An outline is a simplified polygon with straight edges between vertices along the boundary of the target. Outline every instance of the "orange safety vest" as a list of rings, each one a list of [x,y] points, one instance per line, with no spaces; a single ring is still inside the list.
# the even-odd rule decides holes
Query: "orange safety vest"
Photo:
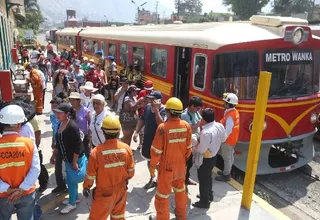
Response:
[[[0,179],[6,183],[10,185],[11,188],[19,188],[20,184],[23,182],[29,171],[32,163],[33,154],[34,150],[34,146],[32,140],[28,138],[22,137],[19,134],[16,133],[12,134],[7,134],[3,135],[0,139]],[[37,185],[33,184],[35,185],[28,190],[24,191],[24,195],[28,195],[35,191]],[[5,191],[4,193],[0,193],[0,197],[7,197],[9,196]]]
[[[220,123],[222,123],[226,128],[226,119],[229,117],[231,117],[234,123],[231,134],[230,134],[225,143],[231,146],[235,146],[236,145],[238,141],[240,128],[239,123],[240,125],[240,120],[239,113],[237,109],[233,109],[229,111],[228,111],[221,120]]]

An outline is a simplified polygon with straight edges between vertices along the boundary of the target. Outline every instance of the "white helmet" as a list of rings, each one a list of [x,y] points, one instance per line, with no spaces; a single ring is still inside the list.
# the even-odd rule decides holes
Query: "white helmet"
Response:
[[[224,101],[229,104],[236,105],[238,104],[238,96],[237,98],[236,94],[232,93],[225,93],[223,96],[223,101]]]
[[[1,109],[0,114],[0,123],[4,124],[13,125],[22,123],[27,121],[25,114],[23,110],[20,106],[16,105],[8,105]]]

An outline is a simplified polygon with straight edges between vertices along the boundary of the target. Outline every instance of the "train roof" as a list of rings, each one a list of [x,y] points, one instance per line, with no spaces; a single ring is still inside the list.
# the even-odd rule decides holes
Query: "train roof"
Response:
[[[77,36],[80,30],[81,32],[81,30],[85,28],[66,28],[64,29],[63,29],[58,32],[57,31],[57,35],[64,35],[73,36]]]
[[[251,21],[229,22],[219,22],[178,24],[156,25],[131,26],[113,27],[109,27],[89,28],[80,32],[81,37],[105,39],[150,43],[168,45],[213,49],[217,49],[225,45],[248,42],[259,41],[283,38],[285,25],[299,25],[303,26],[309,24],[306,20],[297,18],[285,17],[257,16],[251,16]]]

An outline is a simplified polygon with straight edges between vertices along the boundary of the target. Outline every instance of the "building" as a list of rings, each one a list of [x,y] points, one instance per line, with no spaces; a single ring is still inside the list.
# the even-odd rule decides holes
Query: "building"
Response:
[[[138,11],[137,19],[135,20],[137,20],[137,24],[141,25],[145,25],[151,23],[155,22],[154,21],[154,17],[152,13],[150,11],[146,10],[143,7],[143,9]]]
[[[9,69],[11,65],[12,60],[11,55],[11,48],[15,45],[17,38],[17,30],[15,27],[15,16],[24,16],[24,1],[22,0],[0,0],[0,70]]]

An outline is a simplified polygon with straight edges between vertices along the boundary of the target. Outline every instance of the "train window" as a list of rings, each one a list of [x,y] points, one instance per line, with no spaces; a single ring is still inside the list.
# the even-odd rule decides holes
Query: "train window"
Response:
[[[197,90],[203,91],[205,87],[205,83],[207,67],[207,56],[204,54],[195,54],[194,58],[194,62],[193,81],[193,87]]]
[[[315,93],[319,93],[320,91],[320,77],[319,79],[320,71],[320,62],[318,62],[320,59],[320,51],[318,50],[319,51],[315,51],[315,63],[314,61],[315,65],[314,76],[314,91]]]
[[[108,56],[113,56],[116,60],[116,44],[113,43],[109,43],[108,46]]]
[[[88,40],[84,39],[82,42],[82,48],[83,52],[88,52],[89,48],[87,47],[89,47],[88,42]]]
[[[73,41],[72,43],[72,38],[70,36],[69,39],[68,44],[69,46],[72,45]]]
[[[318,90],[318,88],[315,88],[313,78],[313,54],[312,50],[268,50],[263,53],[263,57],[264,65],[263,69],[272,73],[272,76],[269,94],[270,99],[287,98],[291,98],[309,95],[313,93],[315,89]]]
[[[120,64],[124,65],[124,68],[128,63],[128,45],[126,44],[120,44]]]
[[[256,51],[239,51],[241,52],[222,53],[215,56],[213,61],[212,76],[212,81],[211,90],[213,94],[219,97],[223,97],[223,93],[230,92],[234,93],[241,99],[255,99],[256,95],[259,72],[259,53]]]
[[[166,78],[167,74],[167,67],[168,57],[168,53],[166,49],[152,48],[151,51],[151,74],[164,78]]]
[[[107,52],[106,54],[106,43],[103,41],[101,41],[101,50],[103,54],[101,55],[106,56]]]
[[[98,42],[97,41],[93,41],[93,51],[91,52],[96,53],[97,52],[99,48],[98,47]]]
[[[138,65],[142,71],[144,71],[145,63],[145,51],[144,47],[133,47],[133,65]]]
[[[88,51],[86,52],[92,53],[93,51],[93,44],[92,40],[88,40]]]

